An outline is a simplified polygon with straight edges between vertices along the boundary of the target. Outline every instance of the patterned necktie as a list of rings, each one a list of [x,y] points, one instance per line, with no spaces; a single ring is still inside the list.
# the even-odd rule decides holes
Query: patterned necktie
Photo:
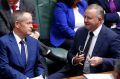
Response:
[[[93,35],[94,36],[93,32],[90,32],[89,34],[90,36],[86,44],[85,49],[84,51],[85,55],[86,56],[88,52],[92,39]]]
[[[87,58],[87,54],[90,54],[88,53],[92,40],[93,36],[94,36],[93,32],[90,32],[89,34],[90,36],[85,47],[85,48],[84,52],[86,61],[85,60],[83,72],[85,73],[89,73],[90,71],[90,66]]]
[[[15,4],[11,6],[11,7],[14,13],[16,10],[17,6]]]
[[[116,7],[114,1],[115,0],[109,0],[109,6],[112,13],[115,12],[116,12]]]
[[[24,68],[26,64],[26,57],[25,48],[24,44],[26,43],[22,40],[20,41],[21,47],[21,56],[23,64]]]

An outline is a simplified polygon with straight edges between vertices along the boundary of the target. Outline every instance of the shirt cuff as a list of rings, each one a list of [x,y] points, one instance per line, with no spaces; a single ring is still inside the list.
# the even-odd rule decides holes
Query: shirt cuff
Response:
[[[79,65],[78,64],[74,64],[73,62],[75,57],[73,57],[72,60],[72,62],[71,62],[73,66]]]
[[[119,16],[120,19],[120,12],[117,12],[117,13]]]

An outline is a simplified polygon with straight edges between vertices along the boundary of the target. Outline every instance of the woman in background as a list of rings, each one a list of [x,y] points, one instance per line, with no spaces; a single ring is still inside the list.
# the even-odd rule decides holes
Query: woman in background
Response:
[[[51,44],[57,47],[60,47],[58,46],[65,48],[65,49],[69,49],[73,41],[74,35],[75,37],[75,32],[76,32],[78,28],[84,26],[84,12],[87,6],[87,2],[84,0],[58,0],[58,3],[57,1],[56,6],[54,12],[54,20],[50,33],[50,40]]]

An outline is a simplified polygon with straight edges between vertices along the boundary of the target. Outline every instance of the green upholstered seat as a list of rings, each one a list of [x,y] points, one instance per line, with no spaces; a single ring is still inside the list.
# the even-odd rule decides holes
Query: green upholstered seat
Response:
[[[40,39],[44,41],[42,41],[42,42],[49,46],[50,44],[50,42],[48,41],[47,42],[43,40],[50,40],[49,39],[49,35],[52,21],[53,17],[53,13],[54,7],[56,1],[54,0],[32,0],[35,1],[36,11],[38,22],[40,25],[39,29],[40,35]],[[68,51],[62,48],[59,48],[51,47],[53,53],[58,56],[64,59],[66,59],[67,53]],[[54,67],[54,68],[50,70],[54,70],[55,69],[54,65],[55,67],[55,63],[52,61],[48,59],[46,59],[48,67],[50,66]]]
[[[51,74],[62,68],[64,65],[64,63],[63,65],[64,61],[63,63],[59,62],[56,63],[46,58],[47,66],[48,66],[48,70],[49,74]],[[51,47],[52,50],[54,54],[63,59],[67,61],[66,57],[67,59],[67,52],[69,52],[65,49],[61,48],[57,48]]]
[[[64,59],[65,61],[67,57],[67,52],[69,52],[65,49],[61,48],[57,48],[51,47],[53,54],[57,55],[55,56],[59,56],[59,57]],[[54,62],[52,61],[48,59],[47,58],[48,63],[46,64],[52,64]]]

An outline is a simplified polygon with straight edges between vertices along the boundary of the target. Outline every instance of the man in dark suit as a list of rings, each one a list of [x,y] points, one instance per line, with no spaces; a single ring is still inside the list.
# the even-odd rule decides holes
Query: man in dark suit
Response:
[[[49,79],[60,79],[64,77],[79,75],[82,75],[84,73],[92,73],[103,72],[111,70],[113,70],[114,66],[116,62],[120,57],[120,41],[119,37],[115,32],[108,28],[104,25],[103,26],[104,18],[104,12],[103,8],[96,4],[95,4],[88,6],[88,7],[85,12],[84,19],[85,27],[79,29],[76,34],[75,37],[73,45],[69,51],[67,57],[69,65],[69,69],[68,66],[66,66],[61,70],[54,74],[49,77]],[[79,49],[79,53],[78,51]]]
[[[28,78],[35,79],[43,79],[44,74],[45,76],[45,71],[44,67],[41,63],[41,61],[43,57],[40,54],[39,56],[40,47],[39,42],[35,39],[29,36],[32,32],[32,17],[31,13],[22,11],[17,11],[13,14],[12,18],[13,26],[13,31],[11,33],[7,34],[4,36],[0,38],[0,70],[0,79],[30,79]]]
[[[10,32],[12,26],[11,25],[11,15],[13,12],[12,7],[11,9],[12,5],[16,4],[17,8],[16,6],[16,10],[26,10],[31,12],[33,17],[33,22],[36,23],[37,22],[36,19],[35,7],[34,6],[30,1],[26,0],[0,0],[1,7],[0,10],[0,27],[1,25],[0,30],[0,36],[4,36],[3,35]]]
[[[0,11],[0,37],[4,35],[5,35],[5,34],[10,32],[12,28],[11,19],[11,14],[12,14],[14,10],[12,10],[12,7],[15,9],[16,8],[16,10],[20,10],[27,11],[31,12],[33,17],[33,23],[37,23],[36,17],[36,13],[34,12],[36,12],[34,4],[32,1],[33,0],[0,0],[0,6],[1,4]],[[50,59],[55,62],[57,61],[58,62],[64,62],[65,63],[64,59],[61,58],[53,54],[50,48],[42,43],[41,41],[40,43],[41,47],[42,55],[46,56],[49,60]],[[38,35],[39,37],[38,33],[39,34],[38,32],[34,32],[33,31],[32,36],[36,38]],[[13,6],[14,5],[16,4],[16,7],[14,7]]]
[[[120,4],[119,6],[120,0],[111,0],[113,1],[111,5],[110,0],[88,0],[88,3],[91,4],[99,4],[102,8],[103,6],[103,8],[105,12],[105,18],[104,16],[105,22],[104,21],[105,25],[107,25],[109,27],[116,28],[114,29],[116,33],[117,32],[120,31]],[[112,6],[114,5],[115,9],[114,7],[115,10],[113,12],[112,9],[109,7]],[[119,33],[120,35],[120,32]]]

